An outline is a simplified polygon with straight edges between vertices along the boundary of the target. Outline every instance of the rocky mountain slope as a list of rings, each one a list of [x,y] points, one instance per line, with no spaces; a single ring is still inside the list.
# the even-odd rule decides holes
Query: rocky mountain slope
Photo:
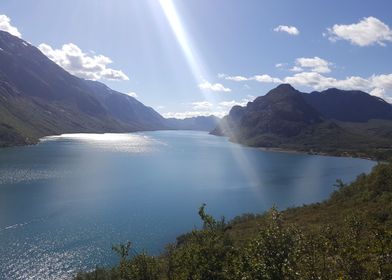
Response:
[[[379,98],[360,91],[346,91],[335,89],[331,89],[321,92],[314,92],[309,94],[300,92],[287,84],[282,84],[266,94],[255,99],[244,107],[236,106],[232,108],[230,112],[211,133],[217,135],[226,135],[233,141],[256,147],[268,147],[335,154],[348,153],[359,153],[371,150],[381,153],[392,149],[392,105]]]
[[[46,57],[35,47],[23,40],[11,35],[6,32],[0,31],[0,146],[20,145],[34,143],[42,136],[55,134],[75,132],[128,132],[140,130],[168,129],[165,119],[151,108],[144,105],[134,98],[115,91],[98,82],[84,80],[71,75]]]

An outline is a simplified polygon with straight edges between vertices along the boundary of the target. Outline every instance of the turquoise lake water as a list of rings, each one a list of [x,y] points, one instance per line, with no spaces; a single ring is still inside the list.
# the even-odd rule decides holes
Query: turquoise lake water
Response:
[[[112,244],[132,241],[138,251],[144,249],[155,254],[162,252],[166,243],[175,241],[175,237],[200,225],[197,212],[202,203],[207,203],[207,211],[218,217],[223,215],[229,218],[248,212],[260,213],[276,205],[279,209],[325,200],[335,189],[334,184],[337,178],[349,183],[361,173],[368,173],[375,163],[369,160],[264,151],[231,143],[225,138],[212,136],[205,132],[177,131],[159,131],[127,134],[74,134],[46,138],[36,146],[0,149],[0,279],[68,279],[78,270],[90,269],[98,265],[110,265],[116,263],[117,258],[111,251]]]

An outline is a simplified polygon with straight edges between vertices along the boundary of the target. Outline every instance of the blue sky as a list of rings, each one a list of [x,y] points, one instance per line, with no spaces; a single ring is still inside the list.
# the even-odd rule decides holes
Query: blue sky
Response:
[[[262,95],[281,82],[289,82],[302,91],[320,90],[330,87],[338,87],[346,89],[361,89],[392,101],[392,2],[387,0],[381,1],[329,1],[299,0],[295,1],[227,0],[71,0],[64,1],[42,0],[0,0],[0,28],[12,32],[41,49],[49,57],[72,73],[81,77],[98,80],[121,92],[136,94],[138,99],[167,116],[181,117],[214,113],[221,116],[234,104],[243,104],[257,96]]]

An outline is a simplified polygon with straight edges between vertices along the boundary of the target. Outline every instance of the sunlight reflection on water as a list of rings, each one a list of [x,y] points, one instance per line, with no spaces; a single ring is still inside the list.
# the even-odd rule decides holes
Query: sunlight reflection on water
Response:
[[[73,143],[78,142],[82,144],[84,143],[90,146],[92,145],[97,148],[112,152],[140,153],[152,152],[157,151],[159,146],[166,145],[166,144],[162,142],[152,138],[145,135],[135,134],[117,134],[113,133],[95,134],[79,133],[77,134],[66,134],[55,136],[50,136],[42,138],[40,142],[51,141],[72,141]]]

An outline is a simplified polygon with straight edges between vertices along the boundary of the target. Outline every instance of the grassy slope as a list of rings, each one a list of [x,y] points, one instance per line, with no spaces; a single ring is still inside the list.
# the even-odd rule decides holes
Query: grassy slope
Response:
[[[324,227],[328,224],[338,227],[343,226],[347,217],[353,214],[358,214],[375,223],[382,223],[392,230],[392,163],[377,165],[369,175],[359,175],[356,181],[349,185],[341,185],[338,190],[333,193],[329,199],[323,202],[300,207],[290,208],[282,212],[285,222],[289,224],[294,224],[306,230],[316,230]],[[232,233],[236,238],[247,239],[254,236],[258,231],[259,226],[263,224],[265,217],[264,215],[244,215],[234,219]]]

